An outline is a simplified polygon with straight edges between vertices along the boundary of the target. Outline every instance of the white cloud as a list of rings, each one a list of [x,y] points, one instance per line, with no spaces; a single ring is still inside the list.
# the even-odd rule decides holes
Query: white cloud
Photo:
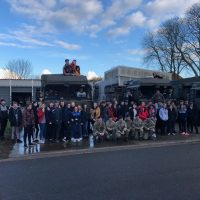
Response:
[[[142,12],[138,11],[138,12],[133,13],[128,16],[127,17],[125,20],[125,26],[128,27],[134,27],[136,26],[141,27],[143,26],[145,21],[146,21],[146,18]]]
[[[76,44],[72,44],[59,40],[53,41],[51,38],[53,37],[50,35],[46,34],[44,29],[37,32],[37,27],[24,24],[17,30],[11,31],[11,30],[6,34],[4,33],[0,33],[0,46],[8,46],[22,48],[27,48],[46,47],[54,47],[56,46],[70,50],[78,50],[81,48],[80,46]]]
[[[52,72],[48,69],[44,69],[42,72],[42,74],[52,74]]]
[[[129,15],[125,18],[123,23],[122,25],[115,28],[113,28],[108,31],[108,35],[112,36],[113,37],[124,35],[125,35],[129,34],[132,29],[138,27],[142,27],[144,24],[146,20],[146,18],[143,14],[142,12],[138,11],[139,12],[135,12]]]
[[[144,6],[144,10],[148,17],[148,26],[151,28],[153,28],[159,25],[163,21],[176,16],[180,17],[184,16],[185,13],[187,9],[191,7],[193,4],[198,3],[199,3],[199,0],[175,0],[177,1],[171,0],[154,0],[147,2]]]
[[[72,0],[74,1],[68,0],[50,0],[52,1],[40,0],[10,0],[9,2],[13,12],[19,13],[27,16],[27,17],[35,19],[37,23],[43,23],[52,25],[59,28],[66,28],[78,31],[84,31],[86,26],[88,25],[91,20],[92,20],[102,12],[103,8],[102,3],[97,0],[86,0],[82,1]]]
[[[173,15],[179,15],[179,16],[184,14],[187,9],[195,3],[199,3],[199,0],[175,0],[177,1],[171,0],[156,0],[152,1],[149,1],[146,5],[146,11],[148,11],[149,12],[151,16],[156,16],[156,18],[159,18],[160,16]]]
[[[17,75],[14,73],[8,70],[3,68],[4,67],[0,67],[0,79],[10,79],[11,77],[16,78],[17,78]]]
[[[63,48],[70,50],[79,50],[81,47],[79,45],[75,44],[70,44],[60,40],[56,41],[54,43],[62,47]]]
[[[54,45],[36,36],[42,32],[51,34],[64,32],[66,30],[74,32],[77,34],[87,34],[93,37],[97,37],[97,33],[104,30],[108,33],[108,35],[116,37],[129,34],[135,27],[148,28],[152,29],[157,27],[161,22],[176,15],[182,16],[189,7],[195,3],[199,2],[199,0],[150,0],[146,1],[138,0],[110,0],[108,1],[94,0],[30,0],[11,0],[7,1],[10,5],[12,12],[24,15],[28,18],[34,19],[35,27],[26,25],[29,35],[21,35],[15,39],[21,42],[30,41],[36,45],[43,46]],[[67,45],[61,45],[68,48],[68,42]]]
[[[140,56],[145,54],[145,50],[141,49],[129,49],[128,52],[129,54],[134,55],[140,55]]]
[[[88,71],[87,75],[86,75],[88,80],[91,80],[98,77],[98,75],[93,71]]]
[[[12,47],[25,48],[34,48],[34,47],[30,45],[26,45],[18,44],[10,42],[0,42],[0,46],[7,46]]]
[[[141,0],[112,0],[112,2],[111,4],[104,13],[102,17],[101,26],[105,27],[110,26],[116,24],[116,20],[122,18],[129,12],[132,10],[134,10],[141,4]]]

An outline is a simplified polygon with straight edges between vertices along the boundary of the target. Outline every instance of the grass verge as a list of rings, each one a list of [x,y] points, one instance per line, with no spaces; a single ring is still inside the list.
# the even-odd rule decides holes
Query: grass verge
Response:
[[[13,142],[12,144],[10,137],[11,139],[10,135],[11,133],[11,129],[9,121],[8,120],[7,126],[5,132],[5,140],[1,141],[0,142],[0,159],[4,159],[8,158],[11,148],[12,150],[13,144]]]

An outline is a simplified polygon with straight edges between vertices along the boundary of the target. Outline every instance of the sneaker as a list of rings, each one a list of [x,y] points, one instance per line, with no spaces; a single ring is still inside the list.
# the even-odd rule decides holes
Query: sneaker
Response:
[[[21,143],[23,142],[19,139],[17,139],[17,143]]]
[[[40,140],[36,139],[32,141],[35,143],[38,143],[39,141]]]
[[[34,146],[34,144],[32,143],[30,143],[29,146]]]
[[[72,143],[73,142],[76,142],[75,138],[71,138]]]
[[[185,135],[185,132],[182,132],[181,135]]]
[[[156,138],[156,134],[154,133],[153,132],[152,137]]]
[[[190,134],[186,132],[185,135],[187,136],[191,135]]]
[[[177,134],[173,133],[171,134],[174,136]]]
[[[27,148],[28,147],[27,144],[24,144],[24,148]]]
[[[168,133],[168,136],[172,135],[170,134],[172,133]]]
[[[66,141],[63,137],[62,142],[66,142]]]
[[[39,143],[44,144],[46,142],[44,140],[40,140]]]

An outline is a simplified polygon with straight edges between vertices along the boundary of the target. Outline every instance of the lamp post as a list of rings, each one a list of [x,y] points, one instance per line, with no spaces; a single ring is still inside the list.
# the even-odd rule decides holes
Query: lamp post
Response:
[[[197,48],[196,49],[199,59],[199,71],[200,69],[200,47],[199,47]],[[200,74],[199,73],[199,75],[200,75]]]
[[[10,78],[9,82],[10,94],[10,105],[12,105],[12,82]]]
[[[33,77],[32,79],[31,84],[31,89],[32,99],[31,99],[33,103],[34,94],[33,81]]]

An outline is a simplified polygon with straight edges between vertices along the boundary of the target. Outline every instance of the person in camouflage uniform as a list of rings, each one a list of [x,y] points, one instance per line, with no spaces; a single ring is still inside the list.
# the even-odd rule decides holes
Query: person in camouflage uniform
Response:
[[[131,139],[132,138],[134,137],[133,126],[133,121],[131,120],[130,115],[126,115],[125,122],[126,120],[127,128],[128,135]]]
[[[129,130],[127,129],[127,125],[125,120],[123,120],[123,116],[120,116],[118,121],[116,122],[115,131],[115,139],[120,138],[124,138],[126,141],[128,138]]]
[[[100,116],[95,122],[93,126],[93,134],[96,140],[100,140],[103,141],[107,134],[106,132],[106,128],[105,124]]]
[[[143,122],[139,117],[139,115],[137,115],[135,119],[133,121],[133,130],[135,137],[136,140],[144,138],[143,137]]]
[[[155,132],[156,118],[152,118],[154,117],[150,118],[147,118],[144,122],[144,139],[147,140],[151,138],[156,138]]]
[[[106,134],[107,132],[106,138],[109,140],[113,139],[115,134],[115,124],[116,126],[115,120],[114,122],[111,115],[108,120],[106,122]]]

